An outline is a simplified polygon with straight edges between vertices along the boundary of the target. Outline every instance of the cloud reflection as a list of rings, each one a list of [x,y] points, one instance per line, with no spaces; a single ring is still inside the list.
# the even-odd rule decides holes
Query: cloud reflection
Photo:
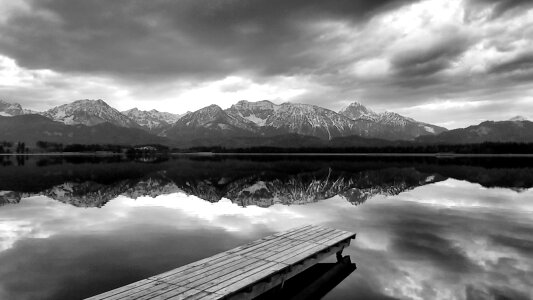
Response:
[[[526,299],[533,296],[533,259],[530,255],[533,243],[533,189],[525,190],[519,193],[509,189],[490,188],[450,179],[391,196],[378,196],[356,207],[338,196],[306,205],[285,206],[278,204],[265,208],[252,205],[242,207],[226,199],[213,203],[181,193],[152,197],[140,197],[134,200],[121,195],[102,208],[78,208],[42,197],[24,198],[19,205],[5,206],[1,208],[0,299],[37,299],[37,291],[41,292],[39,299],[70,299],[97,293],[91,285],[103,289],[126,283],[229,248],[274,232],[307,223],[321,224],[357,232],[357,238],[346,252],[358,264],[358,269],[328,295],[328,299],[351,299],[356,294],[368,299],[466,299],[495,298]],[[71,291],[66,291],[65,286],[76,287]]]

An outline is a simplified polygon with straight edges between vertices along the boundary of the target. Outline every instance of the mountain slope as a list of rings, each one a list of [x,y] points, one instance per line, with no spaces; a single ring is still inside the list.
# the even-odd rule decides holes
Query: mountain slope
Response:
[[[435,136],[420,136],[417,140],[421,142],[432,143],[455,144],[463,144],[489,142],[525,142],[529,143],[533,142],[533,122],[527,121],[486,121],[476,125],[470,126],[466,128],[460,128],[441,133]]]
[[[379,118],[379,114],[376,113],[358,102],[353,102],[346,107],[340,110],[339,114],[343,115],[353,120],[362,119],[376,122]]]
[[[140,128],[140,126],[134,121],[110,106],[105,101],[98,99],[100,100],[78,100],[71,103],[58,106],[42,113],[45,116],[55,121],[61,122],[67,125],[77,125],[79,124],[89,126],[105,123],[110,123],[118,126],[130,128]]]
[[[368,137],[391,139],[411,140],[419,136],[426,135],[431,135],[438,134],[447,130],[446,128],[441,127],[417,121],[411,118],[405,117],[399,114],[392,112],[377,113],[369,109],[358,102],[354,102],[349,105],[340,111],[339,113],[355,121],[364,121],[371,122],[372,124],[369,129]]]
[[[301,104],[284,103],[280,105],[276,105],[268,101],[250,102],[243,100],[232,106],[227,111],[228,114],[244,118],[260,127],[263,135],[295,133],[303,135],[308,135],[327,139],[352,133],[352,121],[349,119],[330,110],[313,105]]]
[[[227,149],[243,149],[257,147],[269,147],[282,149],[293,148],[320,148],[327,147],[327,141],[316,137],[293,134],[282,134],[284,135],[266,136],[227,136],[215,138],[200,138],[175,142],[177,146],[184,149],[196,147],[223,147]]]
[[[132,145],[157,143],[161,144],[168,143],[166,139],[152,135],[141,129],[120,127],[109,123],[103,123],[92,126],[78,125],[66,125],[60,122],[57,122],[40,115],[22,115],[10,117],[0,117],[0,140],[25,142],[27,147],[32,147],[38,141],[44,141],[68,144],[78,143],[81,144],[111,144]]]
[[[183,113],[182,115],[165,112],[160,112],[154,109],[149,111],[144,111],[134,108],[129,110],[121,112],[126,116],[150,132],[157,134],[166,128],[173,124],[183,116]]]
[[[257,132],[257,127],[254,123],[239,116],[228,114],[217,105],[211,105],[209,106],[188,114],[182,117],[168,129],[163,131],[161,135],[179,141],[206,138],[211,138],[215,142],[218,138],[236,136],[251,136]]]

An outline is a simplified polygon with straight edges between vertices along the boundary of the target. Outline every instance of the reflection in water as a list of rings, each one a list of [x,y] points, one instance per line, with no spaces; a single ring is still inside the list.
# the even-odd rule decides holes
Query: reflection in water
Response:
[[[418,186],[444,180],[443,176],[418,170],[409,166],[388,166],[376,164],[362,168],[355,164],[352,170],[348,166],[339,164],[332,166],[319,162],[316,166],[310,165],[318,161],[304,161],[290,164],[286,172],[287,160],[261,161],[257,162],[233,160],[226,161],[210,160],[177,159],[154,165],[150,165],[119,161],[103,164],[63,164],[67,158],[56,157],[37,160],[35,164],[37,168],[28,167],[20,176],[28,175],[32,177],[32,182],[15,180],[7,181],[0,186],[6,195],[0,202],[4,204],[18,202],[22,198],[41,195],[79,207],[100,207],[120,195],[135,199],[141,196],[154,196],[179,192],[183,192],[211,202],[226,198],[243,206],[254,205],[266,207],[276,204],[303,204],[325,199],[338,195],[357,205],[376,195],[395,195]],[[110,179],[101,178],[102,172]],[[202,169],[194,170],[198,163]],[[11,178],[13,174],[5,173]]]
[[[32,165],[20,168],[26,164],[8,165],[0,173],[0,204],[17,203],[22,198],[38,195],[43,195],[59,201],[81,207],[100,207],[120,195],[135,199],[141,196],[152,196],[181,192],[212,202],[227,198],[243,206],[254,205],[266,207],[276,204],[303,204],[325,199],[338,195],[357,205],[376,195],[395,195],[416,187],[444,180],[449,177],[480,183],[487,186],[501,186],[520,190],[533,186],[533,167],[513,168],[499,168],[454,164],[423,160],[408,161],[383,159],[338,159],[333,161],[316,159],[261,159],[257,160],[180,158],[149,164],[125,161],[118,157],[105,158],[89,157],[46,157],[32,161]],[[27,157],[17,156],[16,160],[26,161]]]
[[[284,282],[282,289],[280,285],[273,289],[256,298],[256,300],[281,299],[293,300],[300,299],[320,299],[326,295],[347,277],[356,270],[356,264],[351,262],[350,256],[345,256],[340,261],[333,263],[319,263],[313,266],[294,277]]]
[[[302,158],[206,159],[181,158],[151,163],[124,161],[119,158],[57,158],[27,159],[20,167],[13,158],[0,169],[0,201],[5,204],[0,209],[0,299],[78,299],[96,294],[220,252],[278,231],[308,223],[321,224],[358,233],[357,238],[346,251],[359,267],[325,297],[333,299],[525,299],[533,297],[533,214],[532,164],[526,161],[489,162],[482,160],[467,161],[422,159],[358,158],[306,159]]]

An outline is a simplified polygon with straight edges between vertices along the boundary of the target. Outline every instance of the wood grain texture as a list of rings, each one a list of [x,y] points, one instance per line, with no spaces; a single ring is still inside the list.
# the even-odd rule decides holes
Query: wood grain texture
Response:
[[[169,271],[89,298],[89,300],[164,299],[228,299],[232,298],[247,299],[254,297],[304,270],[324,258],[349,245],[351,239],[355,239],[355,233],[314,225],[307,225],[272,235],[218,254]]]

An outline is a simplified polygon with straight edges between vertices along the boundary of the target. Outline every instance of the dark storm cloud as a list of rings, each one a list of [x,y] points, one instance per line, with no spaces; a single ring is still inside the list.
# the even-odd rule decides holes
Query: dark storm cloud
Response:
[[[520,72],[533,71],[533,53],[529,52],[524,52],[506,61],[496,64],[490,68],[489,73],[499,73]]]
[[[518,291],[508,287],[488,287],[482,283],[477,286],[469,285],[465,288],[466,299],[469,300],[495,299],[503,299],[526,300],[531,298],[524,292]]]
[[[507,0],[424,1],[418,0],[296,0],[292,1],[272,0],[152,0],[81,1],[77,0],[22,0],[30,5],[0,5],[0,78],[16,79],[0,85],[0,97],[36,109],[48,108],[49,104],[61,104],[79,98],[104,98],[116,106],[127,109],[134,105],[171,110],[178,113],[198,109],[212,101],[226,108],[238,99],[300,102],[319,105],[337,111],[356,99],[376,110],[393,110],[419,120],[453,128],[486,119],[500,118],[502,111],[494,108],[503,106],[507,118],[531,107],[525,100],[533,89],[533,66],[528,50],[533,44],[533,27],[525,11],[533,7],[533,1]],[[429,103],[444,103],[453,102],[445,113],[454,115],[453,119],[422,106]],[[13,59],[20,73],[2,65],[2,58]],[[36,79],[37,69],[50,69],[55,72]],[[468,109],[461,108],[461,102],[468,102]],[[483,107],[471,104],[483,101]],[[167,108],[169,101],[175,106]]]
[[[312,49],[316,46],[315,33],[308,27],[319,20],[344,20],[351,23],[360,23],[381,12],[414,1],[404,0],[357,1],[351,0],[321,1],[243,0],[212,1],[204,0],[166,1],[91,1],[50,0],[33,2],[31,12],[13,14],[1,31],[4,37],[0,42],[0,52],[16,59],[20,65],[30,68],[46,68],[66,72],[83,72],[127,75],[188,76],[214,76],[242,72],[257,73],[263,75],[290,74],[306,72],[319,66],[322,48]]]
[[[518,237],[507,235],[497,234],[499,235],[494,235],[490,236],[490,241],[496,245],[503,246],[514,249],[527,255],[528,254],[533,253],[533,242],[532,235],[520,237]]]
[[[467,50],[470,46],[468,38],[456,32],[451,32],[445,35],[439,40],[426,46],[421,46],[401,52],[392,57],[392,64],[397,76],[413,78],[431,75],[448,68],[456,58]]]
[[[492,8],[492,17],[495,18],[499,17],[508,12],[516,11],[523,8],[528,8],[533,6],[533,1],[529,0],[470,0],[470,3],[476,5],[490,5]]]

